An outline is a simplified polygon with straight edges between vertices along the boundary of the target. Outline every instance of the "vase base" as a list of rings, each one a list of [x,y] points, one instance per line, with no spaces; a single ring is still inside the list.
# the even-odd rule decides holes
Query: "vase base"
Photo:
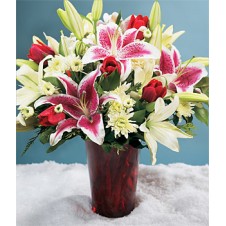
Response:
[[[98,211],[96,207],[94,207],[93,205],[92,210],[94,213],[104,217],[111,218],[119,218],[127,216],[135,209],[135,207],[129,211],[125,213],[119,213],[109,214],[105,212],[103,213],[102,211]]]

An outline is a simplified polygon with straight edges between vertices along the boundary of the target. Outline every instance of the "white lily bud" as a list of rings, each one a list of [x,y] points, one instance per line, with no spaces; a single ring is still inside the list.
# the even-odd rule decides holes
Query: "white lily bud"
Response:
[[[68,0],[64,0],[64,5],[68,20],[70,25],[69,25],[72,31],[78,40],[82,40],[82,39],[84,36],[84,29],[82,19],[80,15],[75,8]]]
[[[86,48],[86,44],[81,41],[77,41],[76,44],[76,54],[80,56],[83,56],[85,54],[87,46]]]
[[[160,25],[161,24],[157,24],[152,34],[150,41],[150,43],[156,47],[161,51],[162,49],[162,29]]]
[[[103,4],[102,0],[94,0],[92,8],[92,15],[93,21],[97,22],[100,18],[102,13],[103,8]]]
[[[153,5],[150,15],[149,20],[149,27],[152,32],[156,27],[157,25],[161,23],[161,10],[159,2],[156,0]]]

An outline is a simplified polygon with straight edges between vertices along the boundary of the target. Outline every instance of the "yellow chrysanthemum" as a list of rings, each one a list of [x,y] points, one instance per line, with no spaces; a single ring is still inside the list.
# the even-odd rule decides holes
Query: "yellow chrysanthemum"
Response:
[[[67,70],[69,70],[69,67],[66,62],[66,58],[60,55],[56,55],[56,56],[52,58],[52,59],[48,61],[48,66],[44,71],[47,73],[57,72],[61,72],[63,73]]]
[[[129,119],[133,116],[133,113],[127,114],[127,113],[123,111],[112,114],[108,114],[109,119],[108,123],[107,128],[111,127],[111,130],[113,130],[115,135],[115,137],[119,137],[122,135],[126,137],[128,140],[128,134],[131,133],[137,132],[138,125],[132,123],[135,122]]]
[[[192,114],[194,114],[193,107],[196,105],[190,102],[180,102],[180,103],[177,109],[177,116],[179,117],[179,121],[183,120],[182,119],[182,116],[187,117],[191,117]]]

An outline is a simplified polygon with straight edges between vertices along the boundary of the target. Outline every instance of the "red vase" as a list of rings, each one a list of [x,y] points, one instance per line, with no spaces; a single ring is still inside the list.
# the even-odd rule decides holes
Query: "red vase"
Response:
[[[137,178],[138,174],[138,150],[127,144],[124,148],[125,150],[118,153],[116,149],[113,149],[108,153],[103,150],[102,147],[90,141],[86,141],[86,145],[88,166],[90,179],[91,192],[92,200],[92,208],[93,212],[97,213],[103,216],[111,218],[122,217],[127,215],[133,210],[135,206],[136,194]]]

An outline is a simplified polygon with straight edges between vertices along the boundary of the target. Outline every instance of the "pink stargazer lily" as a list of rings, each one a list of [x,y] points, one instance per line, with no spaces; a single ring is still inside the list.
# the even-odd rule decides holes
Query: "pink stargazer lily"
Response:
[[[131,71],[131,64],[130,59],[139,58],[148,58],[159,59],[160,55],[160,51],[157,48],[150,44],[142,41],[135,41],[137,34],[140,30],[135,28],[127,29],[123,35],[121,29],[116,23],[111,22],[107,24],[100,24],[97,28],[97,39],[98,45],[90,47],[82,58],[83,64],[86,64],[100,60],[104,60],[106,57],[113,56],[122,64],[121,80],[125,80],[128,76]]]
[[[55,133],[51,134],[50,139],[50,144],[53,146],[57,144],[62,138],[64,132],[69,132],[73,129],[80,129],[94,142],[100,145],[103,143],[105,134],[104,126],[102,116],[102,114],[98,113],[98,106],[104,104],[111,100],[116,99],[116,97],[111,95],[104,95],[99,98],[94,86],[95,81],[97,77],[101,75],[99,68],[87,75],[82,79],[79,85],[75,82],[69,77],[64,74],[59,74],[56,76],[62,84],[66,90],[66,94],[58,94],[50,96],[46,96],[39,99],[35,103],[35,108],[44,104],[48,104],[55,105],[62,104],[64,112],[70,116],[71,118],[63,120],[58,125]]]
[[[168,80],[169,85],[169,89],[179,92],[193,92],[194,86],[196,84],[203,78],[201,77],[207,76],[207,70],[206,70],[204,65],[197,63],[189,63],[188,65],[182,64],[181,66],[181,59],[179,51],[177,50],[175,46],[172,46],[172,49],[170,50],[164,47],[162,50],[160,59],[159,68],[158,68],[161,72],[164,77]]]

